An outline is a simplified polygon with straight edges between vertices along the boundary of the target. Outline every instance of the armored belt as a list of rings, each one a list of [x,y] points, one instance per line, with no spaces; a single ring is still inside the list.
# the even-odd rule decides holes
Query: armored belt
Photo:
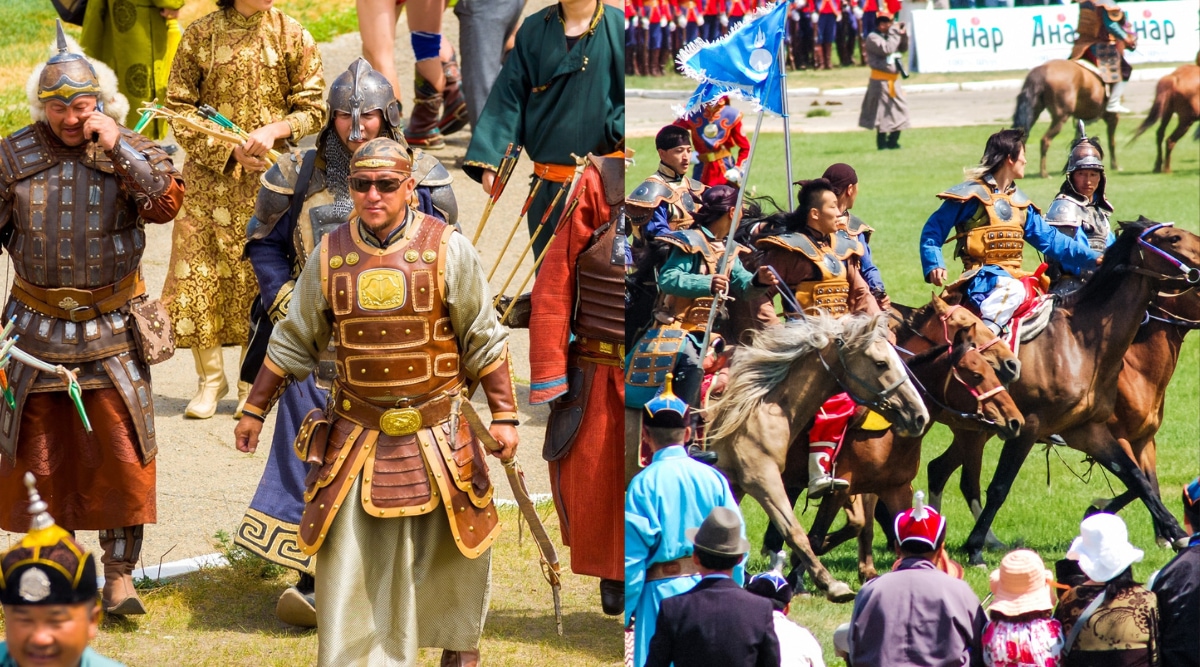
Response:
[[[334,404],[334,411],[339,415],[368,429],[378,430],[387,435],[396,437],[410,435],[425,427],[429,427],[443,422],[450,418],[452,401],[458,391],[439,392],[435,397],[414,405],[382,406],[357,396],[338,384]]]
[[[651,581],[689,576],[700,574],[697,566],[690,555],[686,557],[666,562],[653,563],[647,571],[646,581]]]
[[[626,349],[623,343],[615,343],[579,336],[573,342],[578,352],[592,359],[597,363],[609,365],[622,365],[624,360]]]
[[[74,322],[83,322],[117,310],[134,298],[145,294],[145,285],[139,271],[135,271],[114,284],[94,289],[64,288],[43,288],[32,284],[17,275],[12,288],[12,296],[30,308],[45,315]]]

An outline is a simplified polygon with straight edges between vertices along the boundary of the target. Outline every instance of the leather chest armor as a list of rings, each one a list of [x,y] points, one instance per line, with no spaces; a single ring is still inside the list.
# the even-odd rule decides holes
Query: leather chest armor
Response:
[[[660,291],[655,310],[655,319],[664,325],[676,323],[687,332],[696,331],[703,332],[707,326],[714,299],[710,296],[692,298],[669,294]],[[724,254],[724,243],[711,241],[700,231],[695,229],[677,231],[658,237],[661,241],[689,255],[698,255],[700,260],[699,275],[716,275],[720,259]]]
[[[968,181],[938,195],[942,199],[962,201],[977,200],[980,205],[976,215],[959,226],[953,239],[958,241],[955,254],[963,260],[965,269],[970,270],[983,265],[998,265],[1015,275],[1021,274],[1024,244],[1024,228],[1031,202],[1023,192],[1015,188],[1009,193],[997,193],[986,183],[979,181]]]
[[[700,196],[705,186],[685,176],[677,182],[668,181],[660,172],[654,172],[625,199],[628,206],[627,213],[633,225],[639,228],[645,224],[659,205],[666,203],[669,229],[674,231],[691,227],[695,213],[698,209]]]
[[[321,247],[322,283],[334,316],[334,339],[337,350],[337,373],[340,384],[360,396],[371,399],[394,398],[418,402],[421,398],[463,383],[465,376],[460,366],[460,351],[444,296],[445,246],[454,229],[439,220],[414,212],[409,224],[414,230],[408,242],[399,241],[382,250],[361,240],[358,223],[343,225],[330,234]]]
[[[623,158],[588,157],[599,172],[609,210],[609,217],[593,234],[590,245],[578,257],[576,268],[577,293],[573,315],[572,330],[576,335],[619,345],[623,343],[625,331],[625,309],[624,290],[626,233],[625,224],[623,187],[624,167]]]
[[[818,278],[789,285],[801,307],[807,312],[823,309],[833,316],[838,317],[849,313],[849,275],[845,260],[863,254],[861,243],[844,230],[839,230],[831,236],[832,247],[814,242],[808,235],[796,232],[766,237],[757,242],[759,247],[777,246],[801,254],[813,263],[818,272]]]

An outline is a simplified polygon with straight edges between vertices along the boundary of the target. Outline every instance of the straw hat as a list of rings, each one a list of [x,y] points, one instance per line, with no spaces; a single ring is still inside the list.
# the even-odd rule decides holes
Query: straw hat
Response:
[[[1129,543],[1127,529],[1122,519],[1116,515],[1101,513],[1087,518],[1081,523],[1079,536],[1072,543],[1066,557],[1078,561],[1081,569],[1093,581],[1102,583],[1108,581],[1122,572],[1135,562],[1141,562],[1144,553]]]
[[[1047,611],[1054,608],[1049,586],[1052,576],[1037,553],[1029,550],[1016,550],[1006,555],[1002,560],[998,569],[992,572],[990,578],[990,588],[994,597],[989,609],[1011,617],[1037,611]]]

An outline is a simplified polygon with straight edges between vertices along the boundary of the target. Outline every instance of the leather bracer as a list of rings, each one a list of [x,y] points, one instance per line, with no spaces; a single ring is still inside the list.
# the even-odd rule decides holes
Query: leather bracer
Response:
[[[285,388],[290,376],[271,360],[268,355],[264,361],[249,392],[243,412],[261,420],[269,413]]]
[[[170,161],[164,160],[151,162],[146,155],[134,148],[123,136],[114,147],[111,158],[116,172],[126,184],[130,192],[134,193],[136,197],[143,195],[151,199],[155,199],[164,194],[170,186],[172,178]],[[166,162],[165,166],[160,162]]]
[[[498,364],[493,364],[493,368],[480,378],[480,384],[485,394],[492,416],[493,421],[508,421],[517,422],[518,416],[516,409],[515,389],[512,378],[509,354],[507,348]]]

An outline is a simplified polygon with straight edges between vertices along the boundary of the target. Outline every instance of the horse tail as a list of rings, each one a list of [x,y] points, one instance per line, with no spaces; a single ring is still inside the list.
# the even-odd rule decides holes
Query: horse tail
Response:
[[[1162,118],[1170,103],[1170,99],[1173,92],[1173,77],[1167,76],[1159,80],[1156,87],[1156,94],[1154,102],[1146,118],[1133,134],[1128,144],[1133,142]]]
[[[1013,119],[1013,127],[1023,129],[1027,136],[1037,118],[1036,103],[1042,94],[1045,84],[1045,66],[1043,65],[1032,70],[1026,78],[1021,91],[1017,98],[1017,104]]]

